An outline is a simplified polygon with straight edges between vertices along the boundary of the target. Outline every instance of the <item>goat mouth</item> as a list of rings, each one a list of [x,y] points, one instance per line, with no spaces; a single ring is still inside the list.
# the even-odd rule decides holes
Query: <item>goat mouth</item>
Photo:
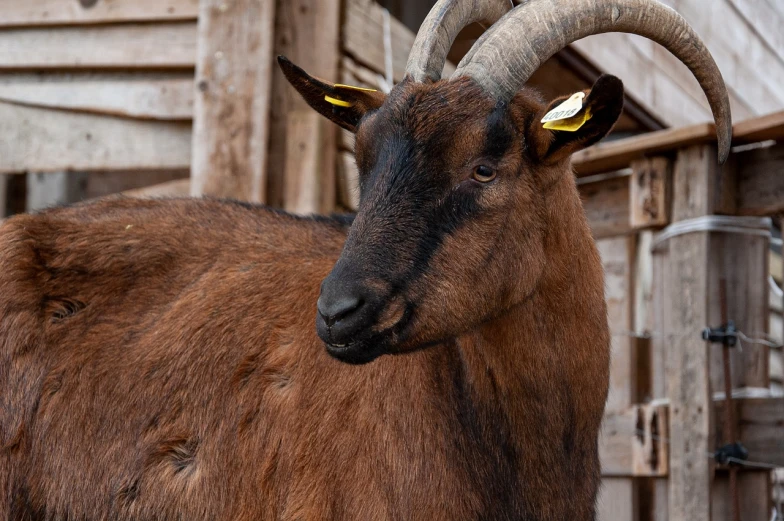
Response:
[[[368,337],[345,343],[325,342],[327,352],[333,357],[343,362],[356,365],[362,365],[373,361],[381,355],[395,353],[394,346],[401,341],[412,317],[412,310],[410,306],[396,324]]]

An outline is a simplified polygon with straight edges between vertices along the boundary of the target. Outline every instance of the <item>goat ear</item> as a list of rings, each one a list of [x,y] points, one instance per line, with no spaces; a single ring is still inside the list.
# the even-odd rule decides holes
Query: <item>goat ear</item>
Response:
[[[286,78],[312,108],[341,127],[355,133],[359,122],[368,111],[376,109],[382,105],[386,97],[383,93],[374,90],[329,83],[311,76],[302,69],[283,56],[278,56],[278,62]]]
[[[549,106],[538,114],[532,122],[529,131],[529,141],[534,145],[533,150],[540,161],[547,164],[554,164],[582,149],[593,145],[610,132],[622,113],[624,101],[624,91],[622,81],[612,75],[602,75],[595,83],[590,91],[586,91],[582,107],[579,112],[566,120],[555,122],[554,129],[546,129],[541,121],[545,115],[569,98],[565,96],[552,101]]]

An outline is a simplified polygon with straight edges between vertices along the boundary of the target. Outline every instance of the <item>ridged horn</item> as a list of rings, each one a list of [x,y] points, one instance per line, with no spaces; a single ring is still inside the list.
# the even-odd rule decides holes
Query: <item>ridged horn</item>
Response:
[[[483,22],[490,25],[496,22],[514,6],[510,0],[439,0],[430,11],[420,28],[409,55],[405,74],[417,82],[436,81],[440,79],[450,49],[459,32],[468,25],[475,22]]]
[[[655,0],[528,0],[507,14],[479,39],[459,64],[452,78],[468,75],[498,100],[509,101],[543,62],[571,43],[590,35],[611,32],[621,32],[641,35],[665,47],[689,68],[706,94],[716,123],[719,149],[719,161],[723,163],[729,155],[732,134],[731,117],[728,93],[720,72],[708,49],[696,33],[677,12]]]

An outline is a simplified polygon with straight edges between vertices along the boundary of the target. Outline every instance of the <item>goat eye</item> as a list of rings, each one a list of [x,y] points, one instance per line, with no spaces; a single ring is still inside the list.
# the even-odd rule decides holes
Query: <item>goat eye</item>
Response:
[[[477,181],[484,183],[490,182],[495,179],[496,175],[496,171],[493,169],[485,165],[479,165],[474,169],[472,177]]]

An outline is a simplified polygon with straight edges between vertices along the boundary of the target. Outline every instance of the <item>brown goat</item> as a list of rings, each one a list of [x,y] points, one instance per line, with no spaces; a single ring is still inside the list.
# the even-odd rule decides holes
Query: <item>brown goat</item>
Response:
[[[488,15],[463,12],[464,4],[440,0],[424,27],[448,27],[438,44],[417,38],[408,77],[387,96],[325,83],[281,59],[285,76],[315,109],[356,134],[356,156],[361,175],[361,204],[356,218],[332,217],[300,218],[259,206],[207,199],[141,201],[117,198],[9,218],[0,229],[0,520],[520,520],[537,521],[592,520],[599,478],[597,439],[608,387],[609,341],[601,265],[583,211],[569,163],[570,154],[603,138],[622,111],[621,81],[605,75],[587,93],[581,114],[591,118],[574,132],[543,129],[540,120],[550,107],[519,86],[508,100],[471,75],[433,82],[419,76],[440,68],[438,53],[468,21]],[[487,43],[509,23],[526,25],[515,17],[541,2],[528,0],[488,32]],[[683,22],[667,17],[650,20],[670,31]],[[652,2],[615,0],[623,10]],[[694,71],[705,73],[704,62],[690,61]],[[534,42],[538,33],[520,28]]]

